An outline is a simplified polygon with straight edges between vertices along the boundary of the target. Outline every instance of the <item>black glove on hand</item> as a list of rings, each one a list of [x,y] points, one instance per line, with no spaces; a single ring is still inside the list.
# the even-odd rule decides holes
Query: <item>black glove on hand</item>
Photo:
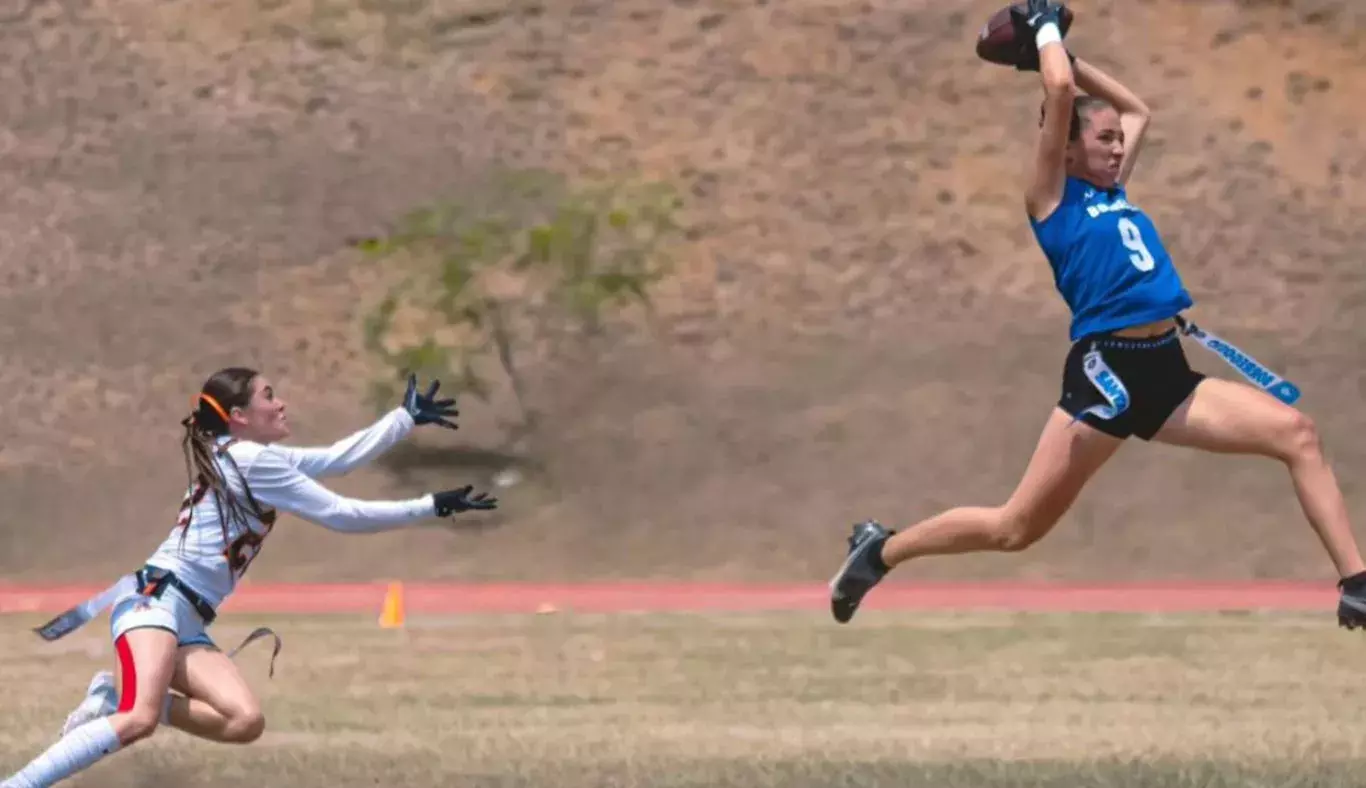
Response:
[[[1052,0],[1028,0],[1011,6],[1011,17],[1016,39],[1020,48],[1015,68],[1020,71],[1038,71],[1040,67],[1039,54],[1036,42],[1037,34],[1042,28],[1051,23],[1057,25],[1061,34],[1066,35],[1062,20],[1063,5]],[[1069,59],[1075,61],[1074,57],[1068,52]]]
[[[402,405],[412,417],[416,425],[435,423],[453,430],[458,429],[457,425],[445,417],[453,417],[458,415],[454,399],[433,399],[440,385],[439,381],[434,380],[425,395],[418,394],[416,375],[410,374]]]
[[[1062,4],[1049,0],[1025,0],[1025,2],[1017,3],[1011,7],[1011,16],[1017,40],[1032,42],[1039,31],[1049,23],[1059,25],[1061,33],[1061,22]]]
[[[487,493],[480,493],[471,497],[473,485],[467,485],[458,489],[434,493],[433,498],[437,516],[444,517],[469,510],[491,510],[497,508],[497,498],[489,497]]]

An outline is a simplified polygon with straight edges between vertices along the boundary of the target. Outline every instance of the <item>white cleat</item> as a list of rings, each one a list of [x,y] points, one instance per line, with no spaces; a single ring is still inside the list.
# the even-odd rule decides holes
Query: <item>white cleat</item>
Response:
[[[88,687],[86,696],[73,712],[69,714],[62,729],[63,737],[80,726],[115,712],[117,708],[117,695],[113,673],[109,671],[99,671],[92,679]]]

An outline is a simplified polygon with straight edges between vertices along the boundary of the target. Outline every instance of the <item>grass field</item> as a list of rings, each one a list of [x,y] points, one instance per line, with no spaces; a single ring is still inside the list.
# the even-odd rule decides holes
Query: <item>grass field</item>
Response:
[[[380,630],[371,618],[230,616],[214,628],[221,644],[232,645],[256,624],[272,625],[286,640],[274,680],[266,678],[269,645],[255,644],[237,658],[264,700],[269,731],[246,749],[203,743],[173,731],[103,761],[72,786],[1055,786],[1339,786],[1358,785],[1366,749],[1357,727],[1366,693],[1360,687],[1361,635],[1336,629],[1330,616],[1271,615],[935,614],[868,611],[847,628],[811,614],[529,615],[410,619],[404,630]],[[26,631],[38,618],[6,615],[0,641],[1,771],[9,772],[48,744],[94,669],[112,661],[101,622],[57,644],[44,644]]]

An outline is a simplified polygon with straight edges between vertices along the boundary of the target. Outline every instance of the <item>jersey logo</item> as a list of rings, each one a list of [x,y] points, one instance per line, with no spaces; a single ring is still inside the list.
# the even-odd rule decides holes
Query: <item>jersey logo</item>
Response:
[[[1105,214],[1117,212],[1132,211],[1137,211],[1138,209],[1132,205],[1124,198],[1120,198],[1112,202],[1086,206],[1087,213],[1093,219]]]

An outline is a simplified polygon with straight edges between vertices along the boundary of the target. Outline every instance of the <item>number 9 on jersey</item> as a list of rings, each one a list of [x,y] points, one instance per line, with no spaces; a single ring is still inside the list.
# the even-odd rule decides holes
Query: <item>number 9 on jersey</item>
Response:
[[[1143,240],[1140,227],[1127,217],[1120,217],[1117,224],[1123,245],[1132,252],[1129,257],[1132,264],[1139,270],[1145,272],[1151,271],[1155,265],[1155,260]]]

